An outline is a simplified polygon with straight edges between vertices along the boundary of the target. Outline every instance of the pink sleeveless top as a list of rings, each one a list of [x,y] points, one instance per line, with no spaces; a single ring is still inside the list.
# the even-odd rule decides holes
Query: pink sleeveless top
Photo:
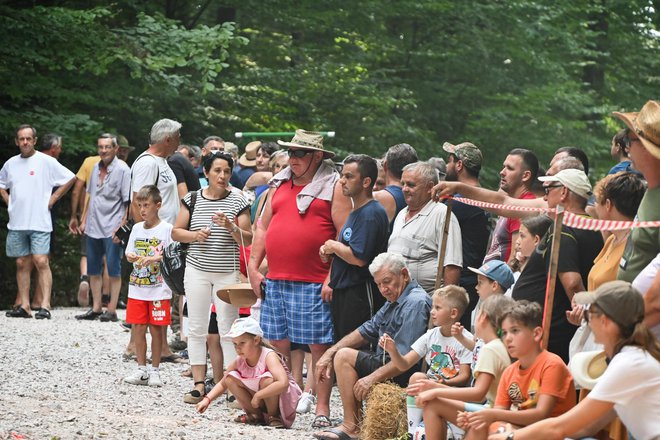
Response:
[[[259,383],[262,378],[273,377],[266,364],[266,358],[269,353],[275,353],[279,358],[279,354],[268,348],[262,347],[261,355],[255,366],[250,366],[243,357],[236,357],[236,370],[227,373],[238,379],[249,389],[254,392],[259,391]],[[284,367],[288,377],[289,385],[288,389],[279,396],[279,401],[280,415],[286,428],[290,428],[295,420],[296,414],[296,408],[302,393],[300,388],[289,371],[284,361],[281,361]]]

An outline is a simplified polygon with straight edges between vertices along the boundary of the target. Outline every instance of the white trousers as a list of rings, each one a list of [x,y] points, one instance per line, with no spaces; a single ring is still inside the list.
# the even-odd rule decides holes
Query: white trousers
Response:
[[[206,272],[187,266],[185,270],[184,285],[186,294],[189,326],[188,343],[189,365],[206,365],[207,343],[208,328],[212,302],[215,303],[219,335],[222,336],[228,332],[234,320],[239,317],[237,308],[219,299],[215,292],[222,287],[239,282],[239,272],[223,273]],[[223,351],[225,367],[236,358],[235,350],[231,341],[225,341],[221,339],[221,347]]]

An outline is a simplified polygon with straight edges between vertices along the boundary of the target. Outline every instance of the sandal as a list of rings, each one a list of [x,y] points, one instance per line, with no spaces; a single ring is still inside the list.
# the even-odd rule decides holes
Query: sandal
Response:
[[[28,312],[20,305],[16,305],[10,311],[6,312],[6,316],[8,317],[21,318],[32,318],[32,314]]]
[[[184,402],[191,404],[196,404],[200,402],[204,398],[205,394],[204,390],[201,391],[195,388],[184,395]],[[205,381],[198,381],[194,382],[194,386],[197,386],[199,384],[204,385]]]
[[[332,427],[332,423],[328,416],[324,415],[317,415],[314,419],[313,423],[312,424],[312,428],[319,429],[328,428]]]
[[[173,353],[173,354],[165,356],[161,356],[161,362],[166,363],[174,363],[181,364],[188,363],[188,361],[179,355],[175,353]]]
[[[272,428],[279,429],[283,429],[286,427],[285,426],[280,416],[270,416],[269,419],[268,426]]]
[[[51,314],[49,310],[44,308],[40,308],[35,314],[35,318],[38,319],[51,319]]]
[[[233,421],[236,423],[250,425],[263,425],[264,421],[261,419],[254,416],[251,416],[245,413],[243,413],[235,417]]]

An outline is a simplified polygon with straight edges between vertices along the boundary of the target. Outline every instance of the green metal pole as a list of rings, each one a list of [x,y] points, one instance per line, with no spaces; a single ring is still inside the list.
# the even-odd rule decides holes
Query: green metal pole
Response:
[[[291,136],[295,135],[295,132],[235,132],[235,139],[247,138],[268,137],[284,137]],[[335,137],[335,131],[322,131],[318,133],[330,138]]]

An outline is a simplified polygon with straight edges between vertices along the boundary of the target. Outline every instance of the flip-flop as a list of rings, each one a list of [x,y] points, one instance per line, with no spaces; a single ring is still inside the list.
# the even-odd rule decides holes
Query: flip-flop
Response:
[[[32,318],[32,314],[28,312],[22,307],[19,305],[13,307],[10,311],[6,312],[6,316],[8,317],[23,318]]]
[[[356,438],[352,437],[348,434],[337,427],[338,428],[332,428],[324,430],[318,433],[314,433],[313,435],[316,439],[321,440],[358,440],[357,436]],[[334,436],[324,435],[327,434],[334,434]]]
[[[165,356],[161,356],[161,362],[168,363],[175,363],[179,364],[188,363],[188,361],[179,355],[175,353],[173,353],[173,354]]]
[[[332,427],[332,423],[328,416],[324,415],[317,415],[314,419],[312,423],[312,428],[319,429],[328,428]]]
[[[51,314],[49,310],[44,308],[41,308],[36,312],[35,317],[37,319],[51,319]]]

